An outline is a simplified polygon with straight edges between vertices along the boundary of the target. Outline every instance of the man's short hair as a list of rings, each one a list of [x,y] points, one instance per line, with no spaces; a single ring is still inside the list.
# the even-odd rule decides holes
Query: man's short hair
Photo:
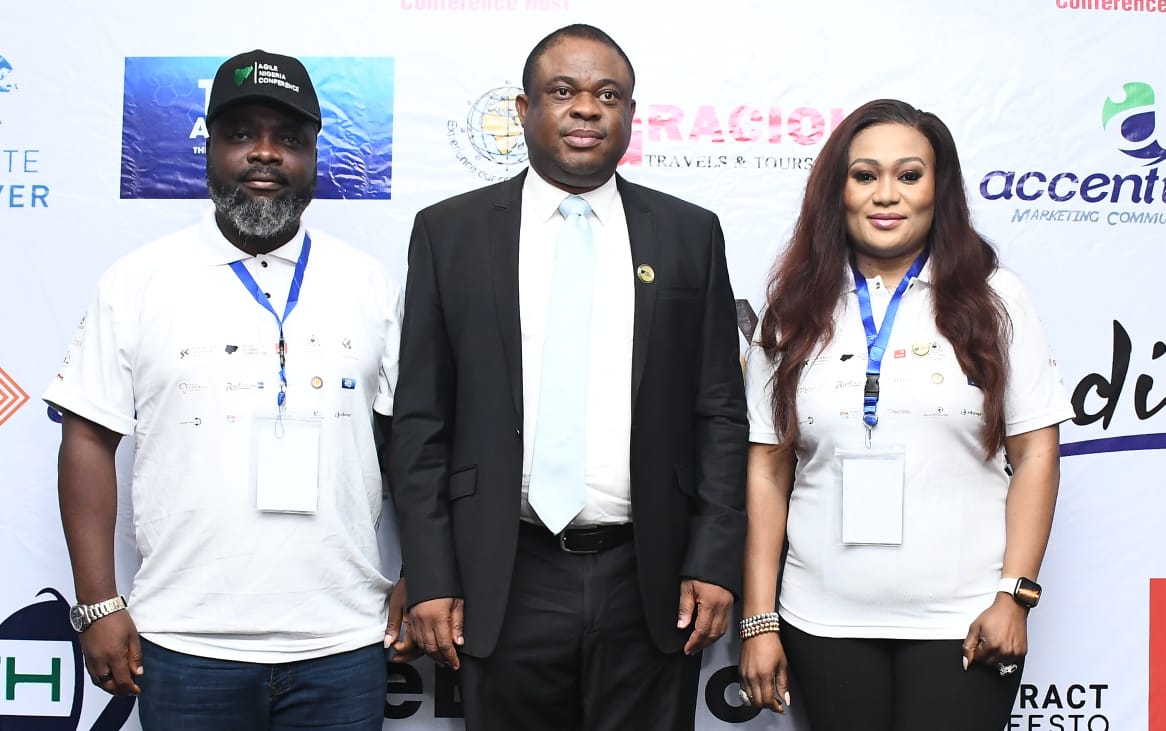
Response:
[[[623,50],[607,33],[596,27],[585,24],[572,24],[559,29],[544,37],[533,49],[528,56],[524,66],[522,80],[524,94],[530,94],[535,67],[543,55],[553,46],[566,39],[571,38],[595,41],[608,46],[617,52],[627,66],[632,82],[632,89],[628,89],[629,93],[634,89],[635,81],[635,72],[629,58]]]

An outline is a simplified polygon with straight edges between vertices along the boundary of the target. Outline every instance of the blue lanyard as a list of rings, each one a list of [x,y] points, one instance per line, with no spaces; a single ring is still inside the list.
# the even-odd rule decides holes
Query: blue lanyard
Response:
[[[280,366],[279,370],[280,388],[277,398],[277,406],[282,409],[285,403],[287,384],[285,369],[286,361],[286,342],[284,334],[284,324],[298,302],[311,246],[310,236],[305,232],[300,255],[296,263],[283,315],[282,317],[275,311],[267,297],[241,261],[231,262],[230,267],[257,302],[270,312],[275,319],[279,329],[279,338],[277,348]]]
[[[864,390],[863,421],[867,429],[868,447],[871,430],[878,424],[877,409],[879,397],[879,379],[882,361],[889,341],[890,335],[900,302],[912,279],[916,278],[922,270],[927,257],[926,251],[916,259],[900,281],[888,304],[881,326],[876,329],[872,310],[870,295],[865,278],[852,260],[851,264],[868,348],[868,357]]]

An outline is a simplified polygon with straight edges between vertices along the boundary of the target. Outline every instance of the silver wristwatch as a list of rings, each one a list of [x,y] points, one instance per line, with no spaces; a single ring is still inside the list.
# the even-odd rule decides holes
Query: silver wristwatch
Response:
[[[127,608],[125,597],[119,596],[91,605],[78,604],[71,606],[69,614],[70,622],[74,630],[79,633],[84,632],[95,621],[116,612]]]

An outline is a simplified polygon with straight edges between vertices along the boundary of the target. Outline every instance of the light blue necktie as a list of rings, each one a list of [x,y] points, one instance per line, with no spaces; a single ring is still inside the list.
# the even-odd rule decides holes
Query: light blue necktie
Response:
[[[586,501],[585,465],[586,405],[595,267],[594,243],[589,220],[590,205],[579,196],[569,196],[558,207],[564,219],[558,238],[554,260],[541,370],[541,380],[528,499],[533,510],[552,533],[559,533],[583,508]]]

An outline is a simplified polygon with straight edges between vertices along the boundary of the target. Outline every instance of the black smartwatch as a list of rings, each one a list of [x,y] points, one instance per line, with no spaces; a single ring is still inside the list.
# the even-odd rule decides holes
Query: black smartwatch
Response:
[[[1033,580],[1024,577],[1016,578],[1001,578],[997,591],[1010,594],[1017,603],[1029,609],[1036,607],[1039,602],[1042,592],[1041,586]]]

